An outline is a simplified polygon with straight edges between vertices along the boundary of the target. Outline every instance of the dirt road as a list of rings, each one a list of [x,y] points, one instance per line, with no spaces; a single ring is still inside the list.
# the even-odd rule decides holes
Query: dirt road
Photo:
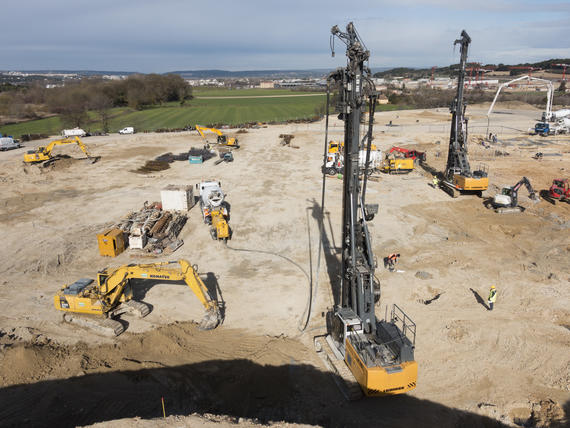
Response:
[[[368,201],[380,203],[380,213],[371,224],[373,249],[378,259],[396,250],[402,255],[396,274],[378,268],[383,294],[377,314],[383,316],[386,306],[397,302],[418,325],[416,356],[420,369],[417,389],[405,397],[346,404],[312,350],[312,337],[325,331],[324,313],[334,305],[330,284],[337,284],[341,180],[327,179],[325,251],[317,278],[319,233],[316,218],[321,194],[320,168],[325,123],[274,126],[253,130],[239,136],[241,145],[233,163],[193,165],[176,161],[166,170],[144,175],[131,172],[160,154],[183,152],[202,143],[197,133],[94,137],[85,140],[93,154],[103,158],[95,164],[67,159],[48,171],[22,165],[23,149],[2,153],[0,160],[0,221],[4,242],[0,268],[0,395],[4,404],[0,419],[7,425],[82,425],[138,416],[144,419],[161,416],[160,397],[165,396],[172,426],[184,422],[186,415],[210,413],[225,424],[266,422],[337,426],[488,426],[496,421],[507,424],[533,417],[537,425],[559,421],[570,413],[570,293],[570,204],[531,203],[522,191],[519,198],[526,212],[502,216],[486,209],[481,198],[467,196],[455,199],[429,186],[432,177],[421,168],[406,176],[381,176],[369,185]],[[195,184],[203,178],[220,179],[231,206],[232,239],[227,247],[212,241],[197,209],[192,209],[181,236],[185,243],[169,260],[183,258],[197,265],[207,284],[219,286],[226,310],[224,324],[212,332],[198,332],[191,323],[202,318],[202,307],[186,286],[159,283],[145,291],[144,298],[154,309],[145,319],[129,319],[128,331],[114,340],[63,323],[51,300],[60,285],[94,275],[102,267],[149,261],[126,252],[114,259],[99,257],[95,234],[147,201],[160,200],[160,190],[168,184]],[[497,115],[492,124],[500,139],[497,145],[486,149],[476,137],[485,133],[485,105],[468,108],[474,130],[470,145],[470,163],[489,165],[491,186],[486,197],[526,175],[536,189],[546,189],[554,177],[568,177],[570,136],[542,138],[522,134],[538,113],[531,109],[497,107],[512,114]],[[377,113],[375,142],[383,151],[396,144],[427,151],[429,167],[443,169],[447,152],[449,116],[443,109]],[[485,302],[490,285],[495,283],[499,294],[494,312],[487,311]],[[294,134],[296,149],[279,145],[279,134]],[[304,331],[312,280],[315,294],[309,325]],[[342,136],[342,124],[333,120],[330,139]],[[536,162],[531,156],[538,151],[551,154]]]

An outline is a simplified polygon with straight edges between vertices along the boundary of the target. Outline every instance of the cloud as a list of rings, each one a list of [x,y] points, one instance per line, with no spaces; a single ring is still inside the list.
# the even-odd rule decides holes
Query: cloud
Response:
[[[458,53],[453,51],[453,42],[464,27],[473,38],[470,60],[484,62],[508,62],[497,58],[510,58],[520,55],[514,62],[533,60],[543,51],[551,57],[567,56],[570,3],[546,1],[482,0],[475,2],[463,2],[447,0],[356,0],[348,4],[341,0],[275,2],[262,0],[201,2],[181,0],[62,1],[29,0],[22,2],[11,2],[3,7],[3,16],[11,18],[3,23],[1,32],[3,42],[0,46],[0,69],[77,68],[165,72],[171,70],[221,68],[230,70],[259,69],[329,68],[342,64],[344,55],[330,58],[329,38],[331,26],[337,24],[342,28],[352,19],[372,55],[371,64],[375,66],[408,66],[445,65],[457,61]],[[337,43],[339,53],[345,47]]]

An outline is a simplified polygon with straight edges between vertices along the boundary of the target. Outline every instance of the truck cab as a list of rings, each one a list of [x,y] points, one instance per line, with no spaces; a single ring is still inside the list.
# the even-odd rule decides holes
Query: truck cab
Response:
[[[542,136],[546,136],[549,135],[550,131],[550,125],[546,122],[539,122],[535,124],[534,133]]]

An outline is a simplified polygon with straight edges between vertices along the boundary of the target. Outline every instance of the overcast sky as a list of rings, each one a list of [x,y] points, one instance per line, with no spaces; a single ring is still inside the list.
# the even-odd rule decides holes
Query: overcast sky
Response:
[[[342,30],[352,20],[371,53],[370,65],[374,67],[393,66],[443,66],[458,62],[458,51],[454,51],[453,42],[464,28],[472,38],[468,61],[488,63],[518,63],[570,57],[570,0],[478,0],[474,1],[452,0],[329,0],[325,1],[225,0],[196,1],[184,0],[4,0],[2,7],[2,24],[0,28],[0,70],[61,69],[155,72],[208,69],[243,70],[332,68],[344,63],[344,46],[336,41],[337,58],[331,58],[329,43],[330,28],[337,23]]]

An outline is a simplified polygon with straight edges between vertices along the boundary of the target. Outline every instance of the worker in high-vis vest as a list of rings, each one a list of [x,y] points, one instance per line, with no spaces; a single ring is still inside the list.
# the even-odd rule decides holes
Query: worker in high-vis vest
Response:
[[[488,300],[489,310],[493,310],[494,303],[496,302],[496,298],[497,292],[496,288],[493,284],[490,289],[490,292]]]

